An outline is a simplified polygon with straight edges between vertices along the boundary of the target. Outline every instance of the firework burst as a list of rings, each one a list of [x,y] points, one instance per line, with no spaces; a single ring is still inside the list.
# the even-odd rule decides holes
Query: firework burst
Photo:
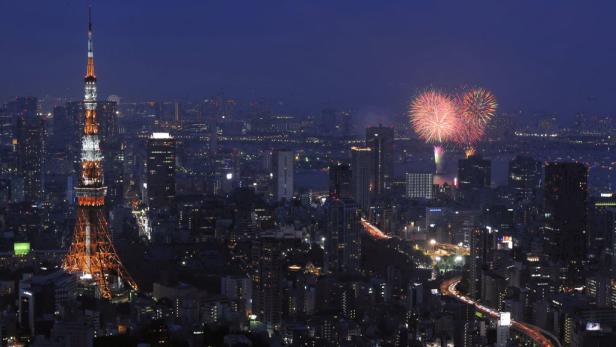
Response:
[[[458,130],[458,122],[456,106],[453,100],[448,96],[433,90],[429,90],[418,95],[413,101],[410,106],[410,113],[411,123],[418,136],[428,143],[443,143],[454,139]]]
[[[497,107],[496,99],[492,93],[485,89],[481,88],[475,88],[456,98],[456,106],[458,110],[457,114],[460,122],[459,130],[456,134],[455,142],[465,145],[471,146],[482,138],[485,132],[486,127],[488,123],[493,117]]]
[[[490,91],[482,88],[475,88],[465,93],[462,98],[461,111],[467,117],[474,118],[486,125],[494,115],[497,107],[496,99]]]

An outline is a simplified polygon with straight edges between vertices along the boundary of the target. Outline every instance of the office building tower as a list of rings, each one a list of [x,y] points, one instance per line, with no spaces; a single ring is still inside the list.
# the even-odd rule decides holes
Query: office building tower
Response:
[[[7,103],[6,111],[7,115],[6,121],[10,121],[12,125],[12,130],[10,134],[8,130],[6,135],[11,137],[10,142],[15,145],[16,153],[16,163],[17,175],[23,178],[23,189],[24,199],[26,202],[36,204],[41,202],[43,195],[43,174],[45,130],[43,120],[37,116],[38,99],[33,97],[19,97]]]
[[[66,114],[68,122],[65,126],[66,130],[70,135],[65,140],[69,148],[68,157],[73,163],[75,173],[77,178],[80,172],[81,158],[81,138],[83,126],[83,112],[84,114],[83,103],[80,101],[74,101],[65,103]]]
[[[7,108],[3,105],[0,104],[0,145],[7,145],[11,143],[13,136],[13,125],[12,116],[8,112]]]
[[[513,191],[515,201],[526,201],[531,200],[535,197],[536,193],[540,188],[542,180],[543,167],[541,163],[530,157],[519,155],[509,162],[509,171],[508,182],[510,187]]]
[[[326,247],[327,267],[329,271],[338,272],[358,272],[360,265],[361,246],[360,231],[360,211],[358,205],[350,199],[330,199],[328,209]]]
[[[373,167],[372,162],[372,150],[368,147],[352,147],[351,151],[352,157],[351,163],[352,173],[352,187],[353,197],[365,213],[367,212],[370,206],[374,184],[372,180],[373,175],[372,174]]]
[[[406,173],[406,197],[413,199],[419,198],[424,199],[434,199],[433,173]]]
[[[497,327],[497,338],[496,347],[507,347],[509,344],[509,337],[510,333],[509,333],[511,325],[511,312],[500,312]]]
[[[147,198],[149,207],[153,209],[161,209],[165,208],[170,209],[174,207],[176,194],[176,140],[168,133],[153,133],[147,141],[147,158],[146,162],[147,170]]]
[[[458,187],[462,200],[466,202],[469,206],[477,206],[481,203],[482,192],[490,187],[491,183],[491,161],[484,159],[479,155],[473,155],[458,161]]]
[[[491,184],[491,164],[490,160],[483,159],[480,155],[474,155],[467,158],[458,160],[458,183],[460,191],[467,191],[476,190],[484,188],[489,188]]]
[[[30,203],[37,204],[41,202],[43,197],[43,174],[45,154],[45,129],[43,120],[34,115],[30,119],[28,115],[18,116],[16,123],[16,136],[18,163],[18,175],[23,177],[25,201]]]
[[[345,136],[350,136],[352,129],[352,114],[349,110],[344,111],[340,111],[333,108],[327,108],[322,110],[320,117],[317,120],[317,130],[320,135]]]
[[[20,118],[29,119],[33,119],[36,117],[38,108],[38,99],[34,97],[18,97],[13,100],[9,101],[6,106],[6,112],[11,116],[13,120]]]
[[[291,200],[294,192],[294,159],[293,152],[289,150],[274,150],[272,153],[272,168],[273,188],[274,198],[278,201],[285,200]]]
[[[393,128],[380,126],[376,127],[370,127],[366,129],[366,146],[371,148],[373,157],[372,162],[373,168],[372,172],[374,185],[374,193],[378,198],[390,192],[394,169],[394,133]]]
[[[118,106],[116,102],[110,101],[97,101],[97,114],[98,120],[100,124],[99,135],[101,138],[101,142],[102,144],[115,141],[119,139]]]
[[[470,232],[470,248],[469,271],[469,293],[471,297],[477,299],[481,298],[482,278],[485,270],[487,270],[492,257],[492,253],[495,249],[494,244],[494,235],[490,228],[476,227]]]
[[[587,202],[588,196],[587,187],[588,167],[581,163],[547,163],[545,169],[544,204],[546,223],[545,227],[546,249],[552,260],[561,262],[567,269],[567,284],[572,285],[578,284],[583,281],[582,274],[583,263],[586,258],[587,248]]]
[[[103,168],[102,163],[103,159],[99,145],[99,126],[96,115],[96,78],[94,70],[92,35],[92,23],[90,18],[88,29],[88,41],[87,70],[85,80],[84,116],[81,153],[81,174],[78,187],[76,188],[77,204],[77,213],[73,240],[61,266],[68,272],[78,274],[83,281],[94,281],[101,296],[106,299],[112,299],[112,288],[117,287],[121,278],[132,289],[137,289],[137,285],[124,267],[115,251],[108,228],[105,204],[106,187],[104,185]]]
[[[341,163],[337,162],[329,165],[329,196],[336,198],[352,198],[352,173],[351,168],[349,164]]]
[[[262,238],[252,242],[252,263],[256,267],[253,278],[254,286],[253,295],[254,297],[253,302],[254,314],[256,314],[259,320],[266,324],[268,328],[274,329],[280,326],[282,315],[282,297],[283,261],[282,252],[280,240],[273,238]]]
[[[105,159],[103,163],[105,175],[105,183],[107,187],[107,199],[110,206],[119,206],[123,204],[124,192],[124,145],[119,131],[118,116],[118,106],[116,102],[112,101],[97,102],[97,115],[100,125],[100,143],[102,154]]]

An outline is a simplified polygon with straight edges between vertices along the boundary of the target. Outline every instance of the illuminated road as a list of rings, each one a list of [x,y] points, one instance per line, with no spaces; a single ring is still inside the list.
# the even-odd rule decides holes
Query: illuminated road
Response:
[[[361,217],[361,223],[364,228],[368,234],[377,239],[390,239],[391,237],[385,234],[379,229],[375,226],[370,223],[365,219]]]
[[[543,347],[561,347],[558,339],[547,331],[526,323],[516,321],[512,319],[511,321],[512,327],[533,339],[537,344]],[[458,292],[456,288],[461,279],[460,276],[452,279],[444,281],[441,285],[440,288],[442,294],[452,296],[461,301],[474,306],[480,311],[490,316],[495,319],[499,319],[499,312],[488,307],[482,305]],[[550,338],[546,337],[547,334]]]

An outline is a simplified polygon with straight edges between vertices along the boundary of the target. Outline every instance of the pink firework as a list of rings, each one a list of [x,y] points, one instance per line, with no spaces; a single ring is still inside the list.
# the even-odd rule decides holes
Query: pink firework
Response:
[[[418,136],[428,143],[442,143],[454,140],[458,129],[458,122],[456,106],[452,99],[448,96],[433,90],[429,90],[417,96],[412,102],[410,106],[410,113],[411,123]]]

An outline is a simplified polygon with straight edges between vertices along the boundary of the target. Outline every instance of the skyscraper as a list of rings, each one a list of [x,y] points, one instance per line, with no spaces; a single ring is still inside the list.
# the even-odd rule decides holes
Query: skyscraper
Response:
[[[107,299],[112,299],[110,280],[114,276],[123,279],[132,289],[137,289],[137,285],[125,269],[116,253],[109,233],[105,205],[106,188],[104,182],[102,162],[103,158],[99,146],[99,126],[96,116],[96,77],[94,71],[94,66],[92,32],[92,23],[90,17],[88,31],[87,73],[85,78],[84,121],[82,140],[81,163],[81,174],[76,193],[78,206],[74,233],[72,242],[64,260],[62,266],[66,271],[79,274],[81,279],[88,281],[92,280],[96,281],[101,296]]]
[[[274,150],[272,154],[272,168],[273,188],[274,198],[279,201],[284,199],[288,200],[292,199],[294,191],[294,161],[293,152],[289,150]]]
[[[545,228],[546,238],[546,249],[552,260],[561,262],[567,269],[567,282],[571,285],[578,284],[583,281],[582,274],[583,263],[586,257],[587,245],[587,185],[588,167],[581,163],[548,163],[545,167],[544,203],[546,222]]]
[[[13,124],[11,116],[4,105],[0,105],[0,145],[6,145],[11,143],[13,131]]]
[[[366,214],[370,206],[374,184],[372,180],[373,175],[372,174],[373,167],[372,162],[373,157],[372,154],[372,150],[368,147],[352,147],[351,151],[352,155],[352,190],[354,199]]]
[[[17,164],[17,175],[23,179],[23,192],[25,201],[29,203],[40,203],[43,196],[43,177],[44,149],[45,129],[43,120],[37,116],[37,112],[38,102],[36,98],[30,97],[19,97],[7,103],[7,113],[13,124],[12,138],[12,143],[16,144]]]
[[[171,137],[169,133],[153,133],[147,142],[147,159],[146,163],[147,169],[147,195],[149,207],[154,209],[169,208],[174,208],[176,193],[176,144],[175,139]]]
[[[484,188],[489,188],[491,184],[491,162],[482,158],[480,155],[472,155],[467,158],[458,160],[458,179],[459,189],[462,191],[474,190]]]
[[[352,198],[352,172],[350,167],[348,164],[342,163],[336,162],[338,163],[331,163],[329,166],[329,196],[337,198]]]
[[[484,159],[479,155],[472,155],[467,158],[458,160],[458,186],[462,199],[472,206],[477,206],[481,201],[481,194],[483,190],[490,187],[491,183],[491,161]]]
[[[360,213],[358,205],[350,199],[334,199],[329,200],[328,212],[326,250],[329,270],[337,272],[358,272],[360,264],[361,243],[360,234]]]
[[[253,291],[255,312],[261,321],[271,328],[275,328],[280,325],[282,317],[282,287],[283,265],[280,240],[273,238],[262,238],[252,242],[252,262],[256,267],[253,279],[255,286],[255,290]]]
[[[519,155],[509,162],[509,175],[508,179],[509,185],[514,191],[514,199],[517,201],[531,200],[535,195],[541,184],[543,169],[542,164],[530,157]]]
[[[366,146],[371,148],[373,157],[372,162],[373,168],[372,172],[374,185],[374,193],[377,197],[381,197],[386,194],[391,190],[391,182],[393,178],[394,168],[394,133],[393,128],[380,126],[376,127],[370,127],[366,129]]]
[[[479,299],[481,296],[481,290],[482,278],[490,260],[494,244],[493,235],[489,229],[480,227],[475,227],[470,234],[470,248],[469,271],[469,293],[472,298]]]

